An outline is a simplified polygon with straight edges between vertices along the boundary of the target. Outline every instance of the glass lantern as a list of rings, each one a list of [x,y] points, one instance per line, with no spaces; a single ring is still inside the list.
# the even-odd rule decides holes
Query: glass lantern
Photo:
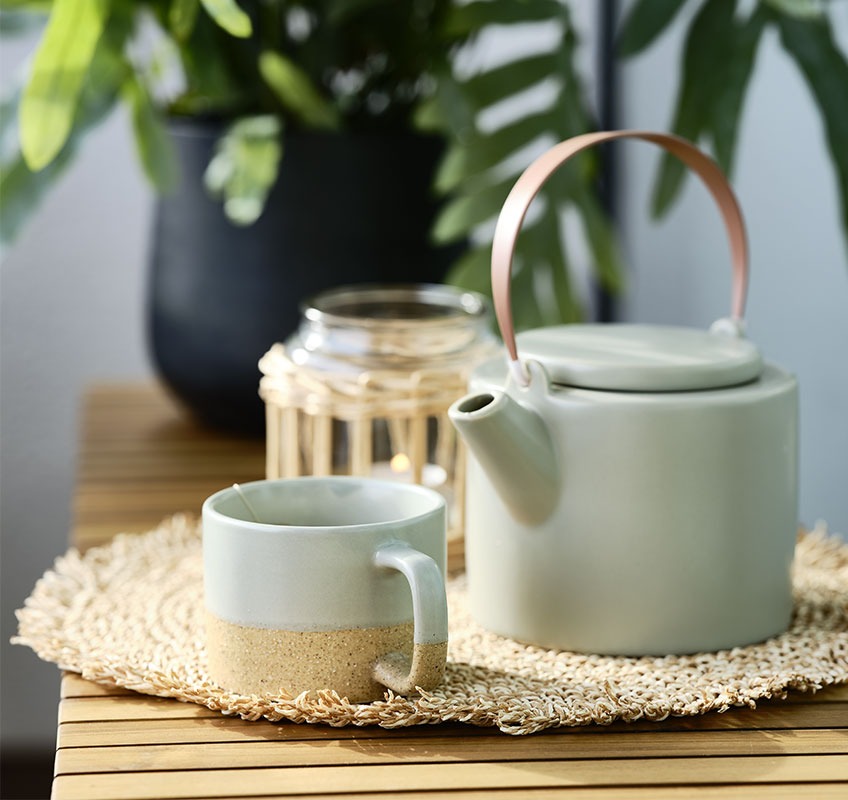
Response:
[[[468,374],[475,365],[497,352],[500,344],[491,332],[489,304],[482,295],[444,285],[366,285],[330,289],[304,304],[299,329],[283,344],[275,344],[261,360],[260,393],[266,405],[267,478],[307,475],[360,475],[420,484],[441,492],[448,502],[448,540],[461,539],[464,507],[464,449],[446,415],[450,404],[465,393]]]

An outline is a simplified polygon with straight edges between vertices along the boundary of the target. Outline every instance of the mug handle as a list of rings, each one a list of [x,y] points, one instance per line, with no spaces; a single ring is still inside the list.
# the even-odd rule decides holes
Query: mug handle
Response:
[[[637,139],[657,144],[675,156],[698,175],[710,191],[720,210],[729,240],[733,267],[732,297],[730,327],[741,332],[748,284],[748,251],[745,227],[740,208],[733,191],[721,170],[713,160],[687,140],[675,135],[635,130],[622,130],[592,133],[575,136],[553,147],[534,161],[517,180],[509,194],[499,215],[493,240],[491,268],[492,291],[497,321],[510,358],[510,368],[515,379],[523,386],[529,385],[529,376],[524,366],[518,359],[510,296],[511,268],[517,237],[530,204],[547,179],[564,163],[579,152],[599,143],[625,138]]]
[[[404,541],[392,541],[380,547],[374,555],[374,564],[379,567],[397,570],[406,577],[412,594],[414,626],[412,661],[401,653],[393,652],[380,657],[374,665],[373,676],[376,681],[401,695],[413,694],[418,688],[427,690],[435,688],[443,678],[446,661],[448,632],[446,591],[441,569],[433,558],[413,548]]]

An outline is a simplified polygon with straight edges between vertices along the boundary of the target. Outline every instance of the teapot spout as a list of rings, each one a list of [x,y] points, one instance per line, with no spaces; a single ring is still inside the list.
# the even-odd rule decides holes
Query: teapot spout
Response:
[[[560,472],[555,452],[547,426],[535,411],[517,402],[506,393],[498,390],[467,395],[455,402],[448,411],[451,421],[479,463],[513,518],[523,524],[536,525],[548,518],[556,505],[560,494]]]

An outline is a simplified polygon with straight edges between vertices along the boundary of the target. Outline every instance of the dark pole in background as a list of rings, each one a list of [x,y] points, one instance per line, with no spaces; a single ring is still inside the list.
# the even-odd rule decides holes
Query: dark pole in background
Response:
[[[602,0],[598,4],[598,41],[596,66],[598,78],[598,126],[600,130],[614,130],[617,126],[617,66],[615,56],[615,33],[618,11],[618,0]],[[613,142],[601,146],[600,153],[601,170],[599,192],[601,204],[615,226],[618,221],[616,195],[617,186],[616,151]],[[603,322],[613,321],[617,314],[616,298],[601,286],[596,286],[595,296],[597,320]]]

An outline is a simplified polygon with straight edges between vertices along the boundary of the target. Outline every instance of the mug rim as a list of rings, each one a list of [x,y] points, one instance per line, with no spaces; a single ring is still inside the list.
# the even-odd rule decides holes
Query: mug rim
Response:
[[[215,508],[215,504],[224,497],[236,492],[234,485],[227,486],[210,495],[202,504],[201,515],[225,524],[230,524],[236,527],[271,532],[327,532],[343,531],[347,534],[362,532],[372,533],[387,528],[393,528],[402,523],[409,524],[427,518],[440,510],[445,511],[447,505],[444,496],[433,489],[420,485],[364,476],[328,475],[330,476],[302,476],[272,479],[261,479],[237,484],[243,489],[262,484],[266,485],[297,484],[307,483],[376,485],[396,491],[420,495],[432,501],[433,506],[417,514],[372,522],[326,525],[293,524],[258,522],[231,516]]]

